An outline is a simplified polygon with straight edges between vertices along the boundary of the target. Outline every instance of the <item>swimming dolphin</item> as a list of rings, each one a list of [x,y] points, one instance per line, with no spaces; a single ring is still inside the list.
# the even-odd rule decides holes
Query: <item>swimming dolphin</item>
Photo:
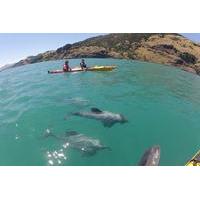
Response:
[[[88,106],[89,104],[89,100],[84,99],[80,97],[76,97],[74,98],[68,98],[64,99],[64,102],[68,103],[66,104],[71,104],[81,107]]]
[[[139,163],[140,166],[155,166],[159,165],[160,157],[160,146],[156,145],[146,150],[141,159]]]
[[[124,123],[129,121],[121,114],[114,113],[106,111],[101,111],[100,109],[96,108],[91,108],[91,111],[89,112],[77,112],[71,113],[74,115],[88,118],[93,119],[100,120],[106,128],[107,127],[111,127],[116,123]]]
[[[60,136],[53,134],[49,131],[48,131],[45,133],[45,137],[47,137],[51,136],[57,139],[65,141],[64,147],[70,147],[74,149],[78,150],[84,154],[82,155],[86,155],[91,156],[96,154],[97,152],[97,151],[105,149],[111,150],[110,147],[107,147],[101,144],[101,142],[97,139],[92,138],[85,135],[77,132],[75,131],[70,131],[66,132],[63,136]]]

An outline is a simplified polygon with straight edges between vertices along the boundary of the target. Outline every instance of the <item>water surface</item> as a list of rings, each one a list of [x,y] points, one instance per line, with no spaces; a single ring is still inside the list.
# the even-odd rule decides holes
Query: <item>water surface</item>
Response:
[[[62,65],[63,61],[55,61],[39,63],[7,70],[0,72],[0,165],[137,165],[145,149],[155,144],[159,144],[161,148],[161,165],[184,165],[189,158],[200,148],[200,77],[192,74],[170,67],[149,63],[133,61],[109,59],[85,59],[89,66],[96,65],[118,65],[117,70],[110,72],[82,72],[66,74],[47,74],[47,70],[51,69],[55,69]],[[51,130],[54,134],[60,135],[64,134],[67,130],[74,130],[100,140],[105,145],[111,147],[111,151],[99,151],[96,155],[88,157],[73,149],[66,147],[64,141],[60,141],[50,137],[45,139],[43,135],[47,129]],[[96,107],[100,109],[122,114],[128,118],[129,122],[125,124],[116,124],[110,128],[104,127],[101,122],[93,120],[70,116],[70,112],[81,111],[87,111],[92,107]],[[72,66],[77,66],[81,60],[75,59],[69,61]]]

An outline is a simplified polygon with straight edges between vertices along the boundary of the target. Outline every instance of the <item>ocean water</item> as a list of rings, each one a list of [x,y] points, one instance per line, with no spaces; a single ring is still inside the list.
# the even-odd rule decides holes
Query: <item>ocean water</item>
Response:
[[[99,65],[118,65],[117,69],[110,72],[82,72],[63,74],[48,74],[47,70],[61,68],[63,61],[54,61],[28,65],[0,72],[0,165],[23,165],[27,166],[56,165],[88,166],[104,165],[108,166],[137,165],[145,150],[153,145],[159,144],[161,148],[161,156],[160,165],[184,165],[200,147],[200,77],[180,70],[176,68],[143,62],[111,59],[86,59],[88,66]],[[108,146],[111,150],[102,150],[91,156],[86,156],[77,150],[68,147],[65,140],[59,140],[54,137],[44,137],[49,131],[60,138],[69,130],[78,132],[90,137],[99,140],[103,145]],[[106,127],[99,121],[71,115],[72,112],[89,111],[92,106],[97,108],[115,113],[121,113],[128,119],[128,123],[121,124],[116,122],[111,128]],[[72,59],[69,64],[76,67],[79,63],[80,59]]]

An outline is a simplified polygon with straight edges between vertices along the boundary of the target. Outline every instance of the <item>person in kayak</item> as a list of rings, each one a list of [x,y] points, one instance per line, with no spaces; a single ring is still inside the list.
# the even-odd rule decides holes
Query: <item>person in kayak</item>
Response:
[[[82,59],[80,65],[82,70],[87,70],[87,66],[84,60],[85,59]]]
[[[70,61],[66,60],[64,65],[63,66],[63,71],[68,72],[66,71],[71,71],[71,68],[69,66],[69,62]]]

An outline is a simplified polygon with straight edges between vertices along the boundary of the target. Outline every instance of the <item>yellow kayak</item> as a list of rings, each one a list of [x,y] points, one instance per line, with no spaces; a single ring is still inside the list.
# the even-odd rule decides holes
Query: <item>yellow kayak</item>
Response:
[[[115,66],[95,66],[91,67],[87,68],[86,72],[87,71],[111,71],[117,67]],[[48,71],[48,73],[62,73],[77,72],[82,72],[80,71],[84,72],[86,70],[84,70],[79,67],[75,67],[74,69],[73,67],[71,71],[55,70]]]
[[[186,166],[200,166],[200,149],[194,156],[193,158],[186,163]]]
[[[87,69],[90,71],[110,71],[116,68],[116,66],[95,66]]]

